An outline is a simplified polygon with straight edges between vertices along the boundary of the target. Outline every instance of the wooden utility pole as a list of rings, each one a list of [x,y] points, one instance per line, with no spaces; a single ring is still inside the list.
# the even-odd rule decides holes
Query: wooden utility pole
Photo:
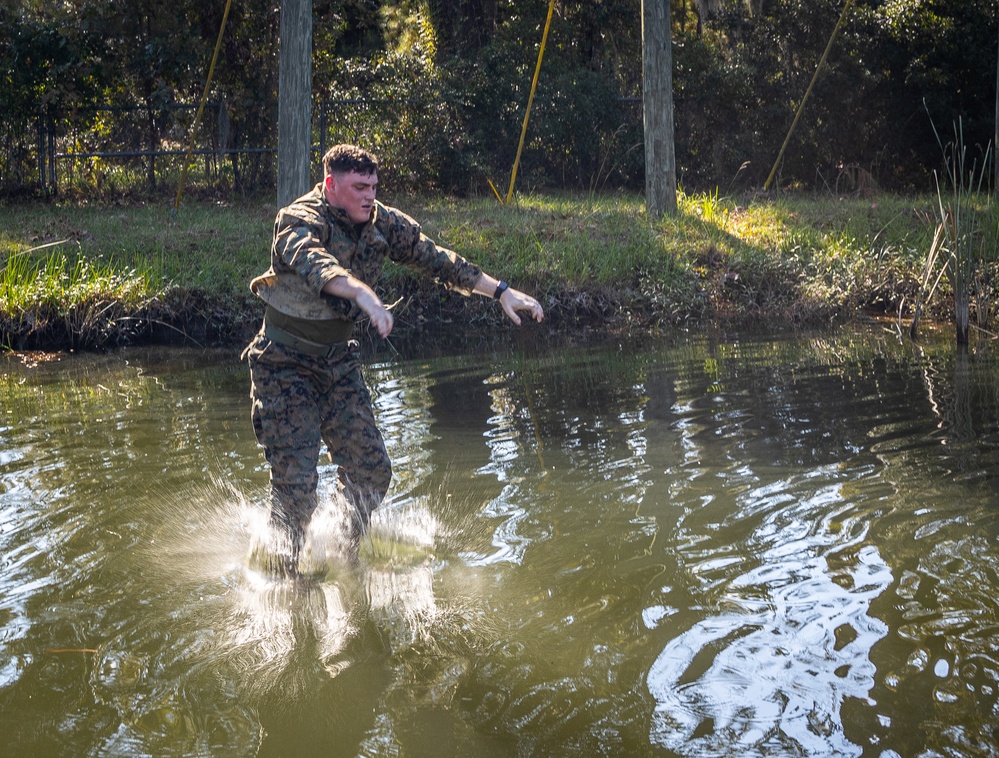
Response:
[[[283,207],[307,191],[310,184],[311,138],[311,76],[312,54],[312,0],[281,0],[278,113],[277,207]]]
[[[654,219],[666,214],[675,215],[677,211],[676,178],[672,81],[671,20],[670,0],[642,0],[643,95],[646,205],[649,218]]]

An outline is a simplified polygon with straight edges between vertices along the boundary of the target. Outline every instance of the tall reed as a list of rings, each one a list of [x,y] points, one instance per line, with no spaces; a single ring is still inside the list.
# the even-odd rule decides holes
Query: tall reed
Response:
[[[945,274],[952,287],[957,344],[969,343],[970,319],[973,291],[977,296],[976,309],[981,320],[990,309],[987,292],[979,284],[980,265],[988,258],[996,235],[986,233],[986,223],[990,216],[981,206],[989,206],[989,199],[983,192],[992,147],[987,148],[981,167],[974,161],[968,166],[967,149],[963,139],[963,126],[960,118],[954,128],[954,140],[945,145],[933,127],[944,157],[944,183],[942,187],[939,174],[935,172],[937,223],[933,242],[927,255],[922,278],[922,288],[910,329],[910,335],[915,336],[923,305],[931,299]]]

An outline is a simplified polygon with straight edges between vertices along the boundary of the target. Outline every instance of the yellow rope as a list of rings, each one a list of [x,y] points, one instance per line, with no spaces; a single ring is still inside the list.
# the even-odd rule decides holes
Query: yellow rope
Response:
[[[491,179],[487,178],[487,182],[494,193],[498,201],[502,204],[505,203],[503,199],[500,195],[497,189],[491,180]]]
[[[554,8],[554,0],[550,0],[546,22],[529,98],[523,122],[521,134],[513,167],[508,191],[505,202],[507,204],[511,203],[519,163],[525,139],[529,117],[539,77],[542,61]]]
[[[196,114],[194,122],[191,128],[188,147],[184,160],[181,177],[172,211],[172,215],[176,216],[178,211],[183,187],[185,183],[193,147],[193,143],[196,131],[198,127],[207,98],[215,66],[221,46],[224,31],[232,0],[227,0],[219,32],[200,104]]]
[[[805,104],[815,84],[819,74],[829,54],[835,39],[846,18],[849,10],[854,0],[847,0],[840,17],[831,35],[824,52],[817,66],[809,86],[801,102],[771,171],[763,187],[764,191],[768,190],[798,122],[802,113]]]

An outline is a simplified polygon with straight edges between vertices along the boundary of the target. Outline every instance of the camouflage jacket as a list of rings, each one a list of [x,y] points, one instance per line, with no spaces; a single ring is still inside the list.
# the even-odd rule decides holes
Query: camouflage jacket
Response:
[[[409,266],[466,295],[470,295],[481,269],[454,252],[440,247],[423,234],[418,223],[406,214],[377,202],[370,220],[362,226],[355,226],[343,210],[329,205],[320,183],[312,190],[278,212],[275,222],[270,269],[250,283],[250,289],[271,306],[292,317],[311,320],[342,319],[354,321],[363,315],[353,302],[323,293],[322,287],[334,277],[349,274],[371,286],[379,280],[385,259]]]

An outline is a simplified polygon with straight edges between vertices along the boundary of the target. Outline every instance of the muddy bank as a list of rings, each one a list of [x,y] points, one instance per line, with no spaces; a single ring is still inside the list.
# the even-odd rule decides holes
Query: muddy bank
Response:
[[[897,316],[898,304],[911,296],[910,282],[899,282],[848,297],[819,301],[807,299],[793,286],[771,287],[765,292],[740,290],[738,277],[719,275],[717,279],[680,292],[658,292],[639,289],[579,288],[526,283],[520,285],[537,296],[546,309],[545,323],[529,327],[532,333],[573,332],[578,334],[637,331],[714,324],[730,327],[784,329],[832,326],[869,313]],[[129,307],[114,301],[81,302],[68,309],[42,308],[14,316],[0,314],[0,346],[15,351],[105,350],[124,346],[158,344],[211,347],[244,346],[259,329],[263,313],[262,303],[251,295],[219,295],[200,290],[175,287],[140,305]],[[381,292],[386,302],[392,303],[396,321],[393,335],[396,340],[463,340],[517,330],[494,301],[476,296],[466,298],[417,279],[399,281]],[[926,313],[925,319],[947,319],[946,312]],[[369,336],[362,322],[354,334],[361,340]]]

